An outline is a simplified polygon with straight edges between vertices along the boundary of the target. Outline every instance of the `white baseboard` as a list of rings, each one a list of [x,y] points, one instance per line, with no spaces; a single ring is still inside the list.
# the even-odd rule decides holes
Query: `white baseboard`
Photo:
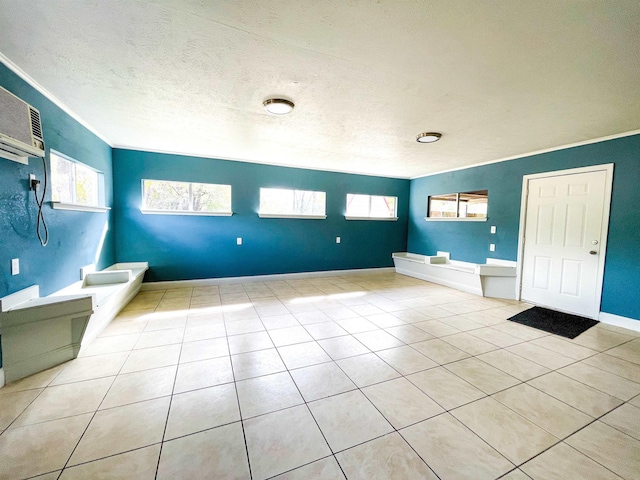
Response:
[[[598,319],[603,323],[612,325],[624,328],[635,331],[640,331],[640,320],[620,316],[604,312],[600,312]]]
[[[3,368],[0,368],[0,388],[2,388],[5,384],[5,377]]]
[[[363,275],[386,273],[395,273],[394,267],[382,267],[377,268],[345,270],[308,272],[266,275],[221,278],[169,281],[151,282],[142,284],[141,291],[161,290],[173,288],[184,288],[210,286],[235,283],[249,283],[271,281],[296,280],[310,278],[342,276]]]

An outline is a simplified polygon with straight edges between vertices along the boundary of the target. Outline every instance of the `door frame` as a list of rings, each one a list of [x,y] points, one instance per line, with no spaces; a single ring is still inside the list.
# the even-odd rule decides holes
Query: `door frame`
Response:
[[[597,310],[593,312],[593,318],[598,319],[600,313],[600,309],[607,249],[608,231],[613,181],[614,163],[605,164],[569,169],[545,172],[523,176],[520,217],[518,240],[516,285],[516,299],[521,300],[524,247],[525,230],[526,224],[528,190],[530,181],[536,179],[601,171],[606,171],[602,228],[599,249],[600,253],[598,261],[598,272],[596,282],[596,299],[595,303]]]

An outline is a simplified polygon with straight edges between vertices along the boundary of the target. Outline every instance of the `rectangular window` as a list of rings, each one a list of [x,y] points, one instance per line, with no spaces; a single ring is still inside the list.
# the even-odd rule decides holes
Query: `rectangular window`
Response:
[[[427,210],[428,212],[427,219],[454,220],[466,219],[467,220],[486,220],[487,216],[488,198],[488,190],[457,193],[429,196]]]
[[[260,206],[259,215],[262,217],[282,217],[305,218],[326,218],[326,193],[318,191],[294,190],[286,189],[260,188]]]
[[[206,215],[231,215],[231,185],[156,180],[142,179],[142,212],[147,213],[158,213]]]
[[[58,152],[50,151],[52,200],[54,208],[77,209],[83,210],[92,209],[104,210],[104,174]]]
[[[386,220],[397,220],[397,197],[391,196],[381,196],[357,194],[347,194],[346,209],[346,213],[345,217],[349,220],[371,219]]]

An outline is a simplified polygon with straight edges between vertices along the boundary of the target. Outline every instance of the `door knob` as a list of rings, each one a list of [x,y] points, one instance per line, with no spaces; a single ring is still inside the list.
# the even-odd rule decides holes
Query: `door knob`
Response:
[[[589,252],[591,255],[596,255],[598,252],[594,250],[593,250]]]

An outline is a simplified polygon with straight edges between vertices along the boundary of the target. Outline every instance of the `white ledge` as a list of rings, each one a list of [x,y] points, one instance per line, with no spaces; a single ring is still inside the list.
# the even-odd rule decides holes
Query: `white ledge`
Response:
[[[258,213],[260,218],[271,218],[294,219],[325,219],[328,217],[325,215],[300,215],[278,214],[274,214]]]
[[[450,221],[473,222],[485,222],[489,219],[487,217],[483,218],[467,217],[425,217],[425,221],[446,221],[444,222]]]
[[[234,212],[208,212],[186,211],[176,211],[160,210],[156,210],[140,209],[141,213],[145,214],[154,215],[173,215],[196,216],[232,216]]]
[[[365,217],[349,216],[345,216],[346,221],[347,220],[356,220],[358,221],[363,220],[384,221],[397,221],[399,217]]]
[[[66,210],[78,211],[93,212],[106,212],[112,209],[109,207],[93,206],[77,204],[52,201],[51,204],[53,209]]]

